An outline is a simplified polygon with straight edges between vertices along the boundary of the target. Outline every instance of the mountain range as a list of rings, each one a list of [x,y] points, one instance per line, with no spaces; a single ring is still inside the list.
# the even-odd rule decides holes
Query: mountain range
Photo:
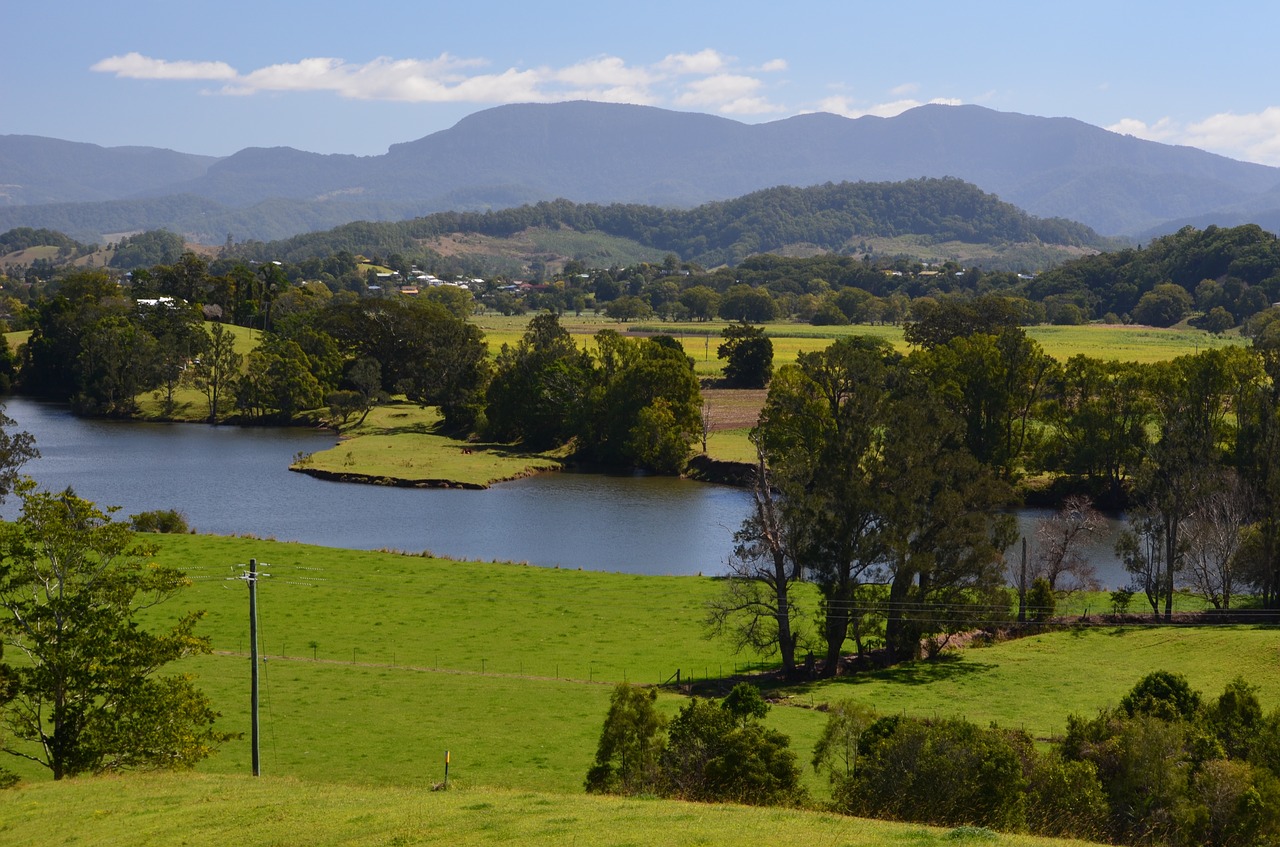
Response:
[[[0,136],[0,230],[23,226],[55,228],[85,241],[162,226],[209,243],[274,239],[358,220],[399,220],[443,210],[480,211],[560,198],[586,203],[633,203],[683,208],[781,185],[804,186],[843,181],[894,181],[928,177],[958,177],[1034,215],[1077,220],[1104,234],[1145,238],[1189,224],[1256,222],[1273,231],[1280,225],[1280,168],[1242,162],[1188,147],[1172,146],[1121,135],[1073,119],[1036,117],[971,106],[924,105],[891,118],[807,114],[756,125],[703,114],[583,101],[501,106],[470,115],[450,128],[391,148],[381,156],[322,155],[289,148],[247,148],[223,159],[144,147],[110,148],[32,136]]]

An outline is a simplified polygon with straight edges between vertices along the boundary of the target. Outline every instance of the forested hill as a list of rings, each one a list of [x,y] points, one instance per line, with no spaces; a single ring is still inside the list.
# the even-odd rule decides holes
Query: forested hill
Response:
[[[1172,325],[1193,308],[1208,315],[1216,309],[1222,309],[1221,322],[1230,317],[1232,327],[1280,299],[1280,238],[1254,224],[1226,228],[1210,226],[1202,230],[1186,227],[1173,234],[1156,238],[1144,247],[1123,249],[1072,260],[1037,276],[1027,294],[1036,301],[1072,302],[1094,318],[1109,313],[1119,316],[1131,315],[1138,323]]]
[[[341,252],[376,254],[417,251],[433,239],[450,234],[478,234],[505,238],[534,227],[601,233],[627,239],[705,266],[735,264],[751,254],[776,252],[798,245],[834,252],[850,250],[863,239],[913,235],[934,243],[955,241],[980,244],[1025,243],[1103,249],[1109,242],[1084,225],[1062,219],[1038,219],[960,179],[944,178],[877,183],[847,182],[802,188],[781,187],[762,190],[732,200],[709,203],[687,211],[632,204],[580,204],[559,200],[482,213],[439,213],[397,223],[357,223],[266,244],[246,244],[239,249],[244,258],[296,261]]]

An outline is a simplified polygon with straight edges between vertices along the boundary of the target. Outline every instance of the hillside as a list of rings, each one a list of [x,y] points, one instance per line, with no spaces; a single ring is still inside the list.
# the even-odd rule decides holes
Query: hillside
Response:
[[[1070,221],[1037,219],[969,184],[953,179],[924,179],[895,183],[840,183],[803,188],[774,188],[684,211],[629,204],[578,204],[562,200],[485,213],[439,213],[400,223],[360,223],[271,243],[243,245],[238,254],[248,259],[296,261],[327,256],[342,249],[351,253],[380,254],[446,248],[454,255],[467,251],[456,235],[476,235],[494,239],[528,238],[530,230],[604,235],[706,266],[731,265],[758,253],[783,253],[800,245],[812,252],[865,252],[867,239],[918,238],[917,248],[949,242],[1005,248],[1016,244],[1058,248],[1058,259],[1107,247],[1110,243],[1085,226]]]
[[[26,786],[8,794],[5,811],[0,816],[0,846],[79,843],[213,847],[234,844],[244,847],[443,844],[459,847],[500,843],[588,847],[615,845],[740,845],[746,833],[777,847],[807,847],[813,843],[869,847],[932,847],[958,843],[967,831],[865,820],[815,812],[698,804],[631,798],[572,796],[463,787],[445,792],[309,782],[268,777],[153,775],[122,778],[101,778]],[[983,844],[1025,847],[1080,844],[1085,842],[996,834],[984,830],[973,833]],[[58,817],[57,842],[51,836],[51,814]],[[424,770],[434,772],[437,761],[423,762]]]
[[[563,197],[579,203],[621,203],[683,208],[783,185],[802,187],[840,181],[896,181],[926,177],[957,177],[1039,216],[1076,219],[1105,234],[1135,233],[1168,226],[1167,222],[1217,214],[1258,215],[1278,208],[1279,169],[1116,134],[1075,120],[1002,113],[976,106],[922,106],[892,118],[808,114],[753,126],[709,115],[616,104],[572,102],[500,106],[473,114],[451,128],[393,147],[382,156],[317,155],[287,148],[247,149],[220,160],[145,148],[103,148],[24,136],[0,136],[0,179],[9,205],[0,209],[0,229],[44,225],[86,240],[161,224],[209,243],[221,243],[229,232],[238,240],[278,238],[357,219],[396,220],[437,211],[499,209]],[[172,198],[185,195],[210,205],[185,209]],[[86,211],[50,204],[104,202]]]

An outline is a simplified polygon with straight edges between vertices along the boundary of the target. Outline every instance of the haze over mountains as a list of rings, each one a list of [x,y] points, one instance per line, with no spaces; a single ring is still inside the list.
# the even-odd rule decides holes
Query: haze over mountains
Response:
[[[969,106],[925,105],[892,118],[808,114],[755,126],[708,115],[615,104],[570,102],[503,106],[472,114],[449,129],[394,147],[382,156],[319,155],[288,148],[249,148],[222,159],[151,148],[108,148],[30,136],[0,136],[0,230],[21,226],[56,228],[83,240],[162,226],[205,241],[272,239],[361,219],[397,220],[442,210],[484,210],[558,198],[595,203],[623,202],[686,208],[778,185],[806,186],[841,180],[889,181],[944,176],[959,177],[1037,216],[1077,220],[1106,235],[1148,236],[1177,229],[1182,223],[1233,225],[1247,220],[1280,229],[1280,168],[1241,162],[1188,147],[1175,147],[1116,134],[1073,119],[1036,117]]]

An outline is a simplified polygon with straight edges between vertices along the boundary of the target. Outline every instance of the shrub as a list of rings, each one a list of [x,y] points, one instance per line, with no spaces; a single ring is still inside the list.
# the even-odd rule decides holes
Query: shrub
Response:
[[[131,516],[130,521],[133,530],[139,532],[185,534],[191,531],[186,518],[182,512],[173,509],[142,512]]]
[[[1029,738],[997,729],[984,729],[960,719],[933,721],[891,718],[878,720],[864,734],[860,766],[849,780],[837,780],[832,793],[840,809],[857,815],[923,822],[941,826],[973,825],[1016,831],[1026,825],[1026,779],[1022,758],[1035,756]]]
[[[1049,621],[1054,615],[1056,607],[1056,599],[1047,579],[1040,577],[1034,580],[1027,596],[1028,615],[1031,620],[1038,622]]]

